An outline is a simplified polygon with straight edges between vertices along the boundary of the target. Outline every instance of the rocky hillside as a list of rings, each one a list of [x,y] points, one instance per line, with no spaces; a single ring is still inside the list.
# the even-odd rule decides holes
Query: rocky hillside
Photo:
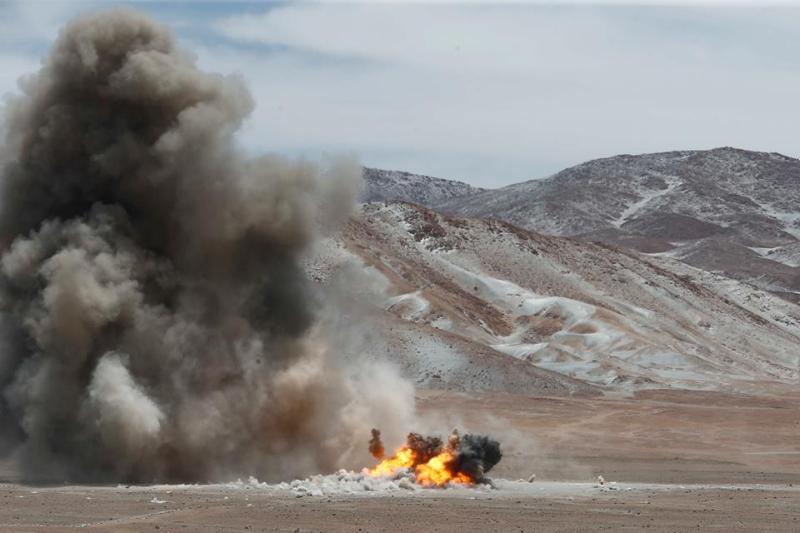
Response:
[[[672,258],[647,256],[581,240],[540,235],[503,222],[449,217],[414,204],[366,204],[360,216],[351,222],[342,236],[322,244],[309,267],[316,279],[324,280],[350,261],[365,265],[372,276],[383,280],[382,312],[373,317],[380,342],[372,347],[394,359],[420,387],[558,394],[590,394],[593,386],[629,389],[660,387],[757,391],[772,384],[798,383],[800,312],[798,306],[746,284],[691,267]]]
[[[360,200],[364,202],[393,201],[401,201],[417,203],[428,206],[435,206],[450,200],[483,192],[485,190],[474,187],[462,182],[409,173],[400,171],[364,168],[365,189]]]
[[[719,272],[796,301],[800,296],[800,160],[773,153],[761,153],[727,148],[705,151],[686,151],[639,155],[624,155],[592,161],[564,170],[546,179],[534,180],[498,189],[473,192],[437,202],[414,200],[452,214],[504,220],[524,228],[552,235],[565,235],[624,246],[648,253],[666,255],[711,272]]]

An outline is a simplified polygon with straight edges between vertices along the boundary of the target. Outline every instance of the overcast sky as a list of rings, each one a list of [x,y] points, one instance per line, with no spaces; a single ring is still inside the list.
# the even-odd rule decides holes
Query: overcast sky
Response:
[[[800,9],[791,1],[774,6],[731,4],[710,0],[670,6],[630,5],[612,1],[590,5],[573,2],[500,4],[471,2],[355,3],[128,2],[174,28],[183,47],[194,51],[202,68],[225,73],[238,73],[247,80],[258,104],[240,137],[247,149],[311,156],[341,152],[356,153],[366,165],[425,173],[491,187],[544,176],[586,160],[615,154],[733,146],[800,156]],[[61,25],[78,13],[125,2],[27,2],[0,3],[0,93],[16,92],[16,79],[36,69]]]

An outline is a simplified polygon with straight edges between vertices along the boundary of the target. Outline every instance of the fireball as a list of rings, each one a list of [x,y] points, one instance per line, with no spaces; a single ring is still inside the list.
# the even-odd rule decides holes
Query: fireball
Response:
[[[470,485],[474,483],[474,480],[464,473],[456,471],[453,468],[456,462],[456,457],[451,451],[445,451],[430,459],[427,463],[418,465],[415,470],[416,478],[416,482],[424,486],[443,486],[449,483]]]
[[[393,457],[385,459],[373,468],[368,471],[373,477],[388,476],[393,476],[400,470],[405,468],[409,469],[413,467],[415,463],[414,451],[409,448],[403,447],[397,451]]]
[[[384,476],[389,477],[396,475],[403,468],[414,472],[416,482],[421,485],[441,487],[451,483],[470,485],[475,481],[464,473],[457,471],[455,467],[456,463],[456,454],[450,450],[445,450],[424,462],[420,462],[416,452],[407,446],[402,446],[393,456],[382,461],[369,471],[370,475],[376,477]]]
[[[383,445],[380,439],[380,431],[373,429],[370,450],[377,459],[382,460],[374,467],[367,470],[368,474],[375,477],[393,477],[404,471],[413,472],[417,484],[428,487],[442,487],[453,484],[464,485],[486,482],[483,473],[492,467],[500,459],[499,444],[486,438],[466,435],[462,438],[455,429],[449,437],[446,446],[438,437],[424,437],[416,433],[409,434],[405,445],[399,448],[390,458],[383,458]]]

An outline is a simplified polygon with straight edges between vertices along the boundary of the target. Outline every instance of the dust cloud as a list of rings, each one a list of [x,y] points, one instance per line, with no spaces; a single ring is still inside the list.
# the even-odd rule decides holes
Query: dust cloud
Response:
[[[413,389],[390,368],[352,354],[322,324],[321,315],[336,312],[307,279],[300,261],[316,239],[351,216],[360,185],[361,168],[349,158],[328,161],[324,166],[272,156],[247,159],[237,147],[233,136],[255,104],[241,80],[200,71],[166,28],[133,11],[117,10],[82,17],[65,26],[39,72],[21,81],[21,94],[9,98],[3,112],[0,154],[0,424],[7,450],[15,449],[26,478],[145,482],[164,481],[209,481],[246,475],[274,481],[364,463],[363,436],[377,423],[403,431],[413,411]]]

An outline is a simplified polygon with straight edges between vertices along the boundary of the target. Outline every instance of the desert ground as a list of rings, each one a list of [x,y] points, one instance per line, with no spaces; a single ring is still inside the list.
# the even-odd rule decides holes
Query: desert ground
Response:
[[[78,528],[105,531],[560,531],[626,530],[679,531],[710,529],[721,531],[800,531],[800,393],[777,388],[767,395],[749,396],[712,392],[642,391],[628,395],[615,393],[598,398],[530,397],[506,394],[469,394],[426,390],[418,391],[418,404],[422,417],[443,427],[456,422],[462,427],[490,432],[502,441],[506,455],[492,474],[497,488],[430,489],[356,493],[336,492],[313,496],[290,490],[234,483],[199,486],[104,486],[34,485],[23,483],[9,466],[4,469],[0,495],[0,531],[70,531]]]

